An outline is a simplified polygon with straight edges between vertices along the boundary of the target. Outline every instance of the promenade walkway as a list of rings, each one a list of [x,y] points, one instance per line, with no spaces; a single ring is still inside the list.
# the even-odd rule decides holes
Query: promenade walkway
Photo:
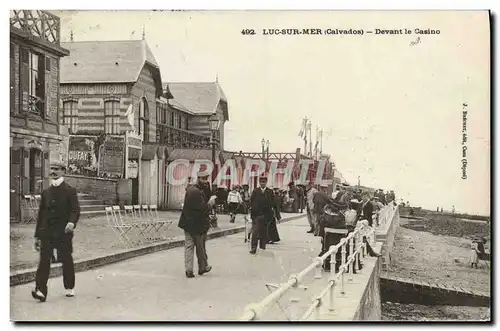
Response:
[[[122,262],[76,274],[76,298],[65,298],[61,277],[49,279],[49,294],[47,302],[40,303],[32,299],[30,292],[34,283],[11,287],[11,319],[18,321],[60,320],[69,321],[170,321],[199,320],[234,320],[238,318],[247,304],[258,301],[270,293],[266,288],[265,283],[278,283],[288,280],[289,275],[299,271],[309,264],[318,254],[320,249],[319,238],[306,233],[309,228],[306,218],[302,218],[278,225],[282,241],[275,245],[269,245],[265,253],[253,256],[248,253],[249,247],[241,233],[211,240],[207,242],[209,262],[214,268],[210,273],[190,279],[185,278],[183,262],[183,248],[177,248],[131,259]],[[286,315],[276,306],[265,319],[286,320]],[[313,295],[317,291],[311,288],[309,292]],[[287,301],[280,303],[286,306]],[[308,302],[306,297],[304,303]]]

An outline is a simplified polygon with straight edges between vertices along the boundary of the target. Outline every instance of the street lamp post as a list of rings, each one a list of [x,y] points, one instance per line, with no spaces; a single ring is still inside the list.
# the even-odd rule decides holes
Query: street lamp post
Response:
[[[266,149],[267,159],[269,159],[269,149],[270,143],[268,139],[266,142]]]
[[[265,140],[263,137],[261,141],[262,155],[262,159],[266,158],[265,157]]]
[[[220,120],[217,115],[214,115],[209,118],[209,126],[211,133],[211,137],[210,141],[212,148],[212,160],[213,164],[212,177],[212,185],[216,177],[216,142],[215,135],[216,133],[219,129],[220,124]]]

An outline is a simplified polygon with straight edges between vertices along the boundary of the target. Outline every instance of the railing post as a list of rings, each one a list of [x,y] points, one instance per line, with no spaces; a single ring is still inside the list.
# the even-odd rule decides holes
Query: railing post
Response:
[[[336,282],[333,278],[332,280],[330,280],[329,298],[329,305],[328,310],[330,311],[334,311],[334,294],[335,290]]]
[[[300,298],[292,296],[289,300],[290,304],[289,303],[290,319],[292,321],[298,320],[300,317],[300,313],[297,308],[299,301],[300,303]],[[292,295],[294,295],[296,291],[300,284],[299,285],[299,280],[297,276],[296,275],[292,275],[288,278],[293,279],[295,279],[295,283],[293,285],[290,290],[292,291]]]
[[[352,260],[352,259],[354,252],[354,242],[352,236],[348,243],[349,247],[349,254],[348,259],[351,261],[349,267],[349,281],[352,282],[353,280],[354,269],[355,265],[354,260]]]
[[[320,318],[320,311],[322,304],[322,298],[318,297],[316,299],[318,303],[318,304],[314,310],[314,316],[316,321],[318,321]]]
[[[358,260],[360,265],[361,264],[363,263],[363,248],[362,250],[360,239],[362,238],[360,235],[360,230],[358,230],[355,235],[356,239],[355,240],[355,248],[358,253],[357,256],[357,262]]]
[[[341,263],[340,267],[341,277],[341,294],[343,295],[345,294],[344,287],[344,275],[346,270],[345,269],[346,253],[346,249],[347,241],[344,241],[342,245],[341,256]]]
[[[290,304],[289,308],[290,314],[290,319],[291,321],[295,321],[297,320],[300,313],[297,308],[298,304],[300,301],[300,299],[296,297],[292,297],[291,299],[290,297]]]
[[[317,279],[321,279],[322,277],[322,259],[320,257],[316,257],[315,260],[317,264],[315,271],[315,275],[314,278]]]
[[[338,248],[334,250],[334,251],[330,256],[330,273],[333,275],[335,275],[336,263],[336,257],[338,252]]]

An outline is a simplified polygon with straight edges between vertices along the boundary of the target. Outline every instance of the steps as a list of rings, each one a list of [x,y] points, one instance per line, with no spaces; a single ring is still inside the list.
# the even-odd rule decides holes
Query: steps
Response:
[[[83,218],[106,215],[104,208],[106,207],[101,200],[98,200],[94,197],[90,195],[82,193],[78,193],[78,198],[81,212],[80,215]]]
[[[420,280],[402,278],[389,275],[387,272],[380,276],[381,299],[384,301],[396,302],[406,304],[441,305],[484,307],[490,307],[490,293],[470,290],[445,284],[440,284],[428,282]]]

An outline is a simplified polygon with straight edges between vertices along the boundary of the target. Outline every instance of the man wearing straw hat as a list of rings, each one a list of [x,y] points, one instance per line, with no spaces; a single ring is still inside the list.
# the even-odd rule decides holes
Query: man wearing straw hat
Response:
[[[40,258],[38,268],[36,272],[36,286],[32,293],[33,298],[45,303],[48,293],[47,284],[50,271],[50,265],[55,248],[57,251],[57,259],[62,262],[63,276],[63,282],[67,297],[74,297],[75,275],[73,258],[72,255],[73,249],[72,245],[73,233],[80,216],[80,209],[76,189],[67,184],[64,180],[63,175],[66,169],[66,164],[59,162],[51,163],[50,169],[51,185],[42,192],[35,234],[35,249],[40,252]]]

